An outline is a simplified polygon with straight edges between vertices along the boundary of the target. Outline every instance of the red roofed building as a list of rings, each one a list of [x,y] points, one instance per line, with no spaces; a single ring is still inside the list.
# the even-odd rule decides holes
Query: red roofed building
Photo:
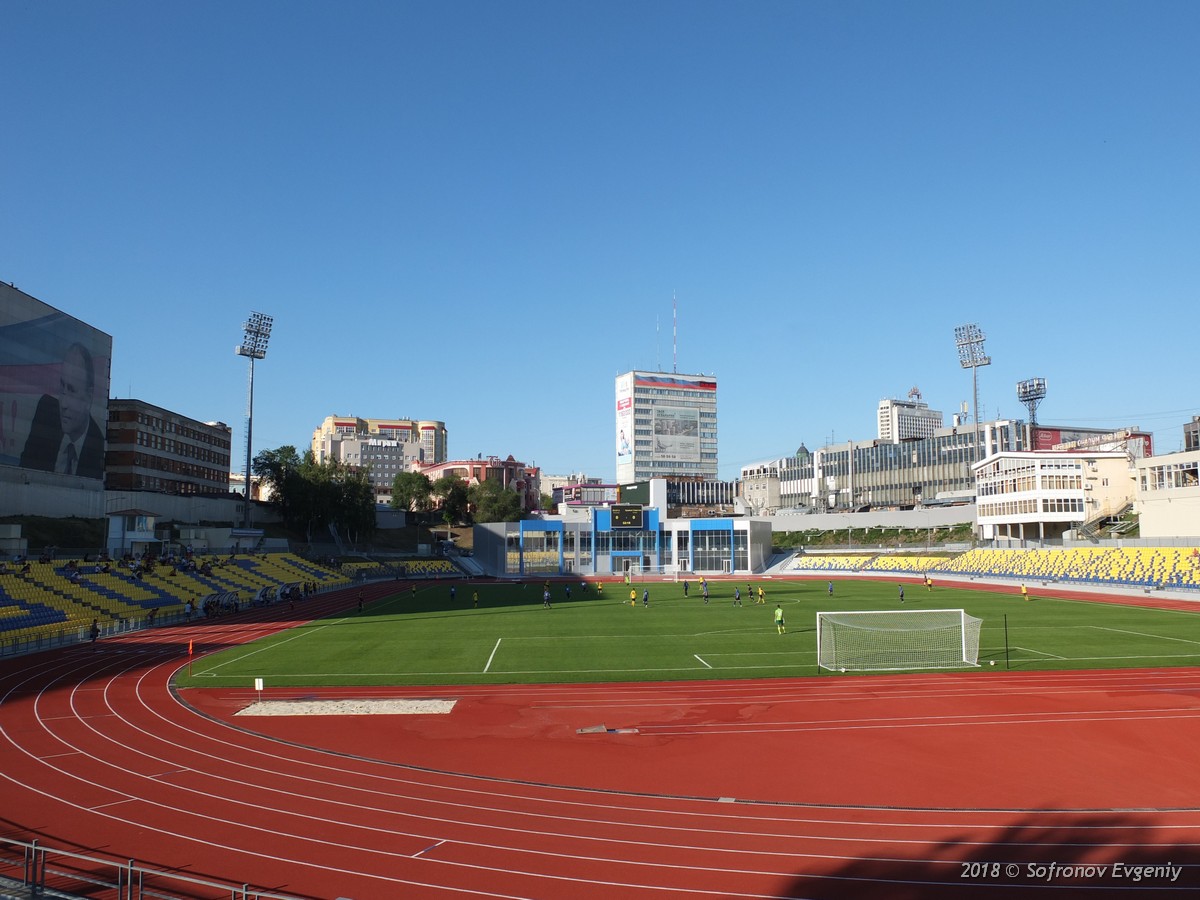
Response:
[[[431,465],[415,464],[409,470],[424,473],[432,483],[447,475],[454,475],[470,486],[488,480],[499,481],[503,487],[514,490],[522,499],[521,508],[524,512],[540,508],[540,469],[516,460],[512,455],[504,459],[494,456],[463,460],[453,460]]]

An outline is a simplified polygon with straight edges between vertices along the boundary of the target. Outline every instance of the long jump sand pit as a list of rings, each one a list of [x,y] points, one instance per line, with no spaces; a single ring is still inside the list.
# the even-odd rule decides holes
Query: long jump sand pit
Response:
[[[372,699],[355,699],[303,700],[279,700],[257,701],[237,712],[236,716],[326,716],[367,715],[415,715],[448,714],[453,710],[456,701],[451,699]]]

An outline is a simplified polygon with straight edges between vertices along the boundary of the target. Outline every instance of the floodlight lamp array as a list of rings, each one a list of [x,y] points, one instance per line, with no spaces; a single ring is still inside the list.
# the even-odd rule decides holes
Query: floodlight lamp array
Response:
[[[273,321],[273,317],[254,311],[244,326],[244,336],[242,344],[236,350],[236,354],[256,359],[261,359],[265,357]]]
[[[972,368],[989,365],[992,361],[984,352],[983,345],[985,335],[978,325],[972,324],[955,327],[955,338],[961,366],[965,368]]]
[[[1017,383],[1017,395],[1020,402],[1026,404],[1044,399],[1047,391],[1046,378],[1032,378]]]

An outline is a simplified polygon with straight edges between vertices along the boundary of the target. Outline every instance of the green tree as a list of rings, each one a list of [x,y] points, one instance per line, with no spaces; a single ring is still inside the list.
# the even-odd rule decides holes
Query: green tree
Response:
[[[272,486],[272,503],[280,512],[286,526],[293,530],[303,532],[311,542],[316,534],[332,525],[354,541],[366,540],[375,529],[374,493],[367,471],[344,465],[336,460],[318,462],[310,450],[301,457],[293,446],[285,446],[272,451],[263,451],[254,460],[252,470]]]
[[[514,521],[518,521],[522,514],[520,498],[515,491],[504,488],[498,480],[486,480],[468,488],[468,497],[473,513],[473,520],[480,523]]]
[[[299,471],[301,478],[294,504],[294,526],[304,531],[308,540],[312,541],[317,533],[326,530],[334,520],[336,507],[339,500],[335,474],[341,465],[336,459],[318,463],[311,451],[305,454]]]
[[[447,474],[432,483],[431,490],[432,494],[439,499],[441,516],[444,521],[449,517],[449,524],[458,523],[467,521],[469,507],[468,502],[468,489],[466,483],[460,478],[452,474]]]
[[[431,501],[432,485],[429,478],[425,474],[417,472],[401,472],[393,479],[391,505],[393,509],[417,512],[426,512],[430,509]]]
[[[290,524],[296,513],[292,506],[300,499],[302,475],[300,471],[303,460],[295,447],[291,445],[286,445],[274,450],[262,450],[252,460],[252,472],[260,478],[264,484],[270,488],[271,503],[279,512],[285,523]]]
[[[335,479],[339,487],[339,496],[335,514],[335,526],[345,533],[350,542],[356,544],[368,540],[376,529],[375,498],[375,491],[368,471],[359,468],[343,467]]]

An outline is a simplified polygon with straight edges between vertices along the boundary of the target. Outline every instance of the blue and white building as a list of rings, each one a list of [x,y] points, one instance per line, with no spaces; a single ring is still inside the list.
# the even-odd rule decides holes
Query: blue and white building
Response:
[[[689,575],[748,574],[762,571],[771,552],[771,522],[734,516],[716,516],[701,518],[667,518],[667,481],[655,478],[650,484],[651,503],[591,507],[579,515],[477,525],[474,531],[474,553],[477,563],[493,574],[510,577],[575,574],[585,576],[659,575],[666,577]]]

